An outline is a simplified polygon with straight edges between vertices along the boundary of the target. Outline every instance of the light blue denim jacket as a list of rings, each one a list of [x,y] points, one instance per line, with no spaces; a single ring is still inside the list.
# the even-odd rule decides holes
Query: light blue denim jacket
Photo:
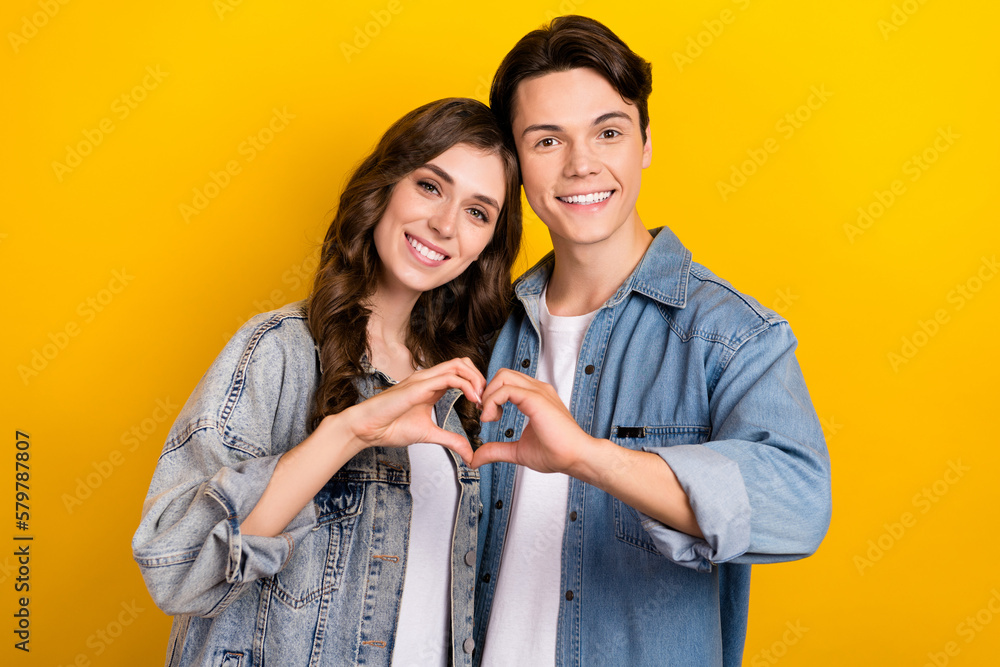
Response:
[[[705,539],[688,536],[642,514],[599,489],[571,477],[563,538],[561,588],[555,665],[573,665],[740,665],[745,634],[751,564],[791,560],[812,554],[825,535],[831,515],[830,466],[824,438],[794,354],[796,341],[786,321],[699,265],[669,229],[661,228],[634,272],[596,314],[584,338],[575,374],[570,410],[585,432],[629,448],[656,453],[670,465],[688,496]],[[480,564],[476,595],[476,641],[483,646],[511,507],[515,465],[496,464],[481,468]],[[554,266],[551,254],[520,278],[515,291],[520,302],[498,337],[488,375],[507,367],[535,376],[539,360],[538,298]],[[509,404],[499,422],[484,424],[483,441],[518,440],[527,419]]]
[[[172,428],[157,465],[131,548],[152,597],[161,610],[174,616],[166,664],[241,667],[341,666],[349,664],[390,665],[408,545],[411,504],[409,462],[406,448],[370,448],[349,461],[277,537],[243,536],[240,525],[262,494],[280,455],[306,438],[309,410],[319,381],[318,359],[302,302],[254,318],[234,336],[199,383]],[[475,541],[479,509],[478,474],[454,456],[460,495],[452,551],[452,658],[455,665],[471,664]],[[464,435],[454,404],[459,392],[451,391],[435,405],[442,427]],[[358,383],[364,397],[390,382],[375,370]],[[422,664],[419,656],[405,656],[405,664]]]

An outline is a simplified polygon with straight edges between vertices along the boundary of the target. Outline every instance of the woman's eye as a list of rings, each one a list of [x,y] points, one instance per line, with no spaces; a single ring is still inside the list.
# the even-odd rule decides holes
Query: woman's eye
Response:
[[[481,222],[488,223],[489,219],[488,215],[483,211],[479,209],[473,208],[467,210],[474,217],[478,218]]]
[[[419,181],[418,184],[419,187],[432,194],[438,194],[438,190],[436,186],[432,183],[425,181]]]
[[[600,134],[602,134],[602,138],[607,139],[611,139],[615,138],[621,134],[618,130],[609,129],[604,131]]]
[[[546,148],[554,146],[557,143],[555,139],[550,137],[551,138],[545,138],[538,142],[538,146]]]

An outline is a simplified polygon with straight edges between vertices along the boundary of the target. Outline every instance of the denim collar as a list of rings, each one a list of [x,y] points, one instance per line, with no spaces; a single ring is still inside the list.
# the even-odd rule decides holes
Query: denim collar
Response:
[[[668,227],[660,227],[649,231],[655,237],[636,268],[604,306],[613,307],[622,301],[633,290],[665,305],[683,309],[686,304],[688,283],[692,260],[691,252],[683,246],[675,234]],[[527,299],[537,299],[551,276],[554,264],[554,253],[550,252],[516,281],[515,290],[517,297],[527,306]]]
[[[362,397],[369,398],[375,394],[398,383],[383,372],[371,365],[366,352],[360,360],[360,365],[366,375],[356,380],[356,384]],[[462,394],[461,390],[449,387],[435,405],[435,413],[439,427],[443,425],[447,415]]]

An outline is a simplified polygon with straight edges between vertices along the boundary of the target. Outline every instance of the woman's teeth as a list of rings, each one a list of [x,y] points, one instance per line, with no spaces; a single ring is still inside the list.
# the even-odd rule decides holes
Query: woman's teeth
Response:
[[[446,259],[446,255],[439,253],[428,248],[413,238],[407,235],[407,239],[411,246],[420,254],[425,257],[434,261],[440,261]]]
[[[610,197],[613,191],[606,191],[580,195],[576,195],[557,198],[564,202],[574,204],[587,204],[598,203],[605,200]]]

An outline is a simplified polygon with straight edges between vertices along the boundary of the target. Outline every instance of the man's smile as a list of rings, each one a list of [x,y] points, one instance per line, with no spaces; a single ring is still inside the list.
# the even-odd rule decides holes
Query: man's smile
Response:
[[[607,190],[605,191],[592,192],[584,194],[578,194],[562,196],[555,197],[564,203],[573,204],[589,205],[605,201],[612,196],[615,190]]]

